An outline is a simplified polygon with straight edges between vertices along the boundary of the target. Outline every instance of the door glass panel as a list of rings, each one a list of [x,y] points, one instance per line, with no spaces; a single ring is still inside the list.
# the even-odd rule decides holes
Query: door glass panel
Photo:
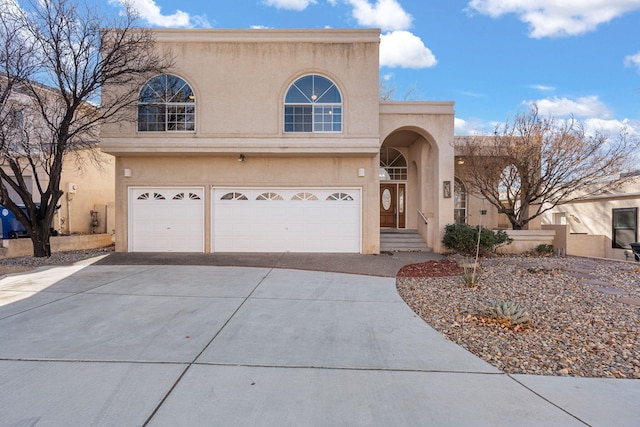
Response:
[[[404,188],[400,188],[399,191],[399,213],[404,213]]]
[[[389,189],[384,189],[382,195],[382,202],[383,208],[386,212],[387,209],[388,211],[391,206],[391,193]]]

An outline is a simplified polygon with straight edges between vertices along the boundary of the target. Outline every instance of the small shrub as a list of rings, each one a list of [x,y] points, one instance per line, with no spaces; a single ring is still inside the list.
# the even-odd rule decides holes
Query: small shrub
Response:
[[[554,253],[554,248],[552,244],[541,244],[536,247],[535,252],[539,255],[544,256],[553,255]]]
[[[468,255],[475,255],[478,242],[478,233],[480,229],[480,243],[479,254],[485,256],[495,251],[495,248],[503,244],[510,244],[513,240],[502,230],[496,232],[479,226],[473,227],[468,224],[450,224],[445,227],[445,233],[442,242],[445,246],[455,251]]]

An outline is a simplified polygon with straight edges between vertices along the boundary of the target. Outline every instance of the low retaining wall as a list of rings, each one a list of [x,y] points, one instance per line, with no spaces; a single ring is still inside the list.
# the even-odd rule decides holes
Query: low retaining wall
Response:
[[[53,253],[77,250],[101,248],[109,246],[113,244],[111,234],[89,234],[91,235],[51,236],[51,250]],[[19,239],[6,239],[2,240],[2,248],[0,248],[0,258],[12,258],[33,255],[33,246],[30,238],[21,238]]]
[[[508,235],[514,240],[510,245],[504,245],[497,248],[496,252],[502,254],[520,254],[533,251],[541,244],[553,244],[555,234],[555,230],[505,230]]]

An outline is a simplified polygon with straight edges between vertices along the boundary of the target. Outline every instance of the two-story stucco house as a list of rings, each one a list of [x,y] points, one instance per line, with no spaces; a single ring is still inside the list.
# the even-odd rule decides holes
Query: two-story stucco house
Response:
[[[380,230],[385,228],[416,229],[433,250],[440,251],[443,226],[453,221],[454,156],[453,152],[454,114],[452,102],[379,102],[379,30],[234,30],[156,30],[156,48],[173,54],[176,64],[169,74],[154,76],[140,87],[136,121],[103,127],[101,144],[103,151],[116,156],[116,247],[117,251],[270,252],[334,252],[376,254],[380,249]],[[103,97],[119,89],[106,86]]]

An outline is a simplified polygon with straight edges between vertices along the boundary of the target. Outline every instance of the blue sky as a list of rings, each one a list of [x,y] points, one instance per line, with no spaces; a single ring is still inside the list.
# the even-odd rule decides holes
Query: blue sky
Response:
[[[604,130],[617,133],[622,127],[635,136],[640,133],[640,0],[268,0],[130,0],[141,15],[143,23],[151,27],[214,28],[382,28],[380,77],[395,90],[395,99],[455,101],[457,136],[492,131],[495,125],[536,103],[541,113],[561,117],[572,115],[583,122],[587,131]],[[116,12],[121,0],[102,0]]]

